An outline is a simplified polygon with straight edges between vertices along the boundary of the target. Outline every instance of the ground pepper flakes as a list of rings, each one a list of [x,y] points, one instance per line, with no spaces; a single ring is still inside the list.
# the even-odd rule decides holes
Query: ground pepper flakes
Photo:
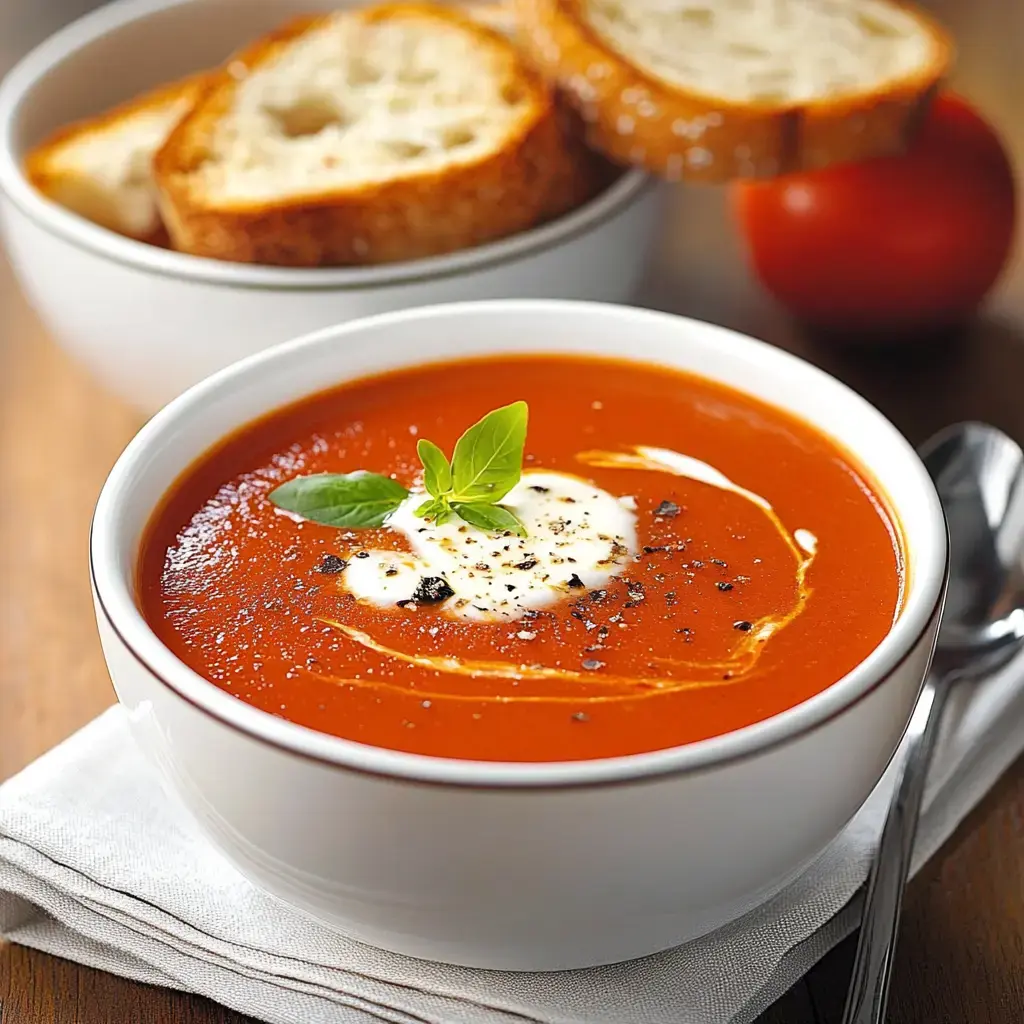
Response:
[[[326,575],[331,575],[339,573],[347,567],[347,561],[339,556],[329,553],[324,555],[321,561],[317,567],[317,571]]]

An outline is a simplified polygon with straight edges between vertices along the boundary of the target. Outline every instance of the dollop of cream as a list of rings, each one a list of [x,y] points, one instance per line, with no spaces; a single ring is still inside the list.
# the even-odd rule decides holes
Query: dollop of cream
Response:
[[[404,538],[410,551],[369,550],[351,559],[339,583],[359,600],[383,606],[401,605],[412,611],[425,599],[451,616],[474,621],[511,621],[557,602],[585,588],[600,588],[635,554],[637,547],[636,516],[625,501],[581,478],[557,472],[529,471],[502,501],[525,525],[527,537],[487,533],[454,517],[440,526],[416,517],[414,511],[427,496],[420,490],[413,491],[385,524]]]

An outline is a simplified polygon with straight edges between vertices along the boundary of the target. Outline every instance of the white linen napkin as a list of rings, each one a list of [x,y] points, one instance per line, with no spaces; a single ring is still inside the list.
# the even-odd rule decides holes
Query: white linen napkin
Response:
[[[16,942],[141,981],[198,993],[271,1024],[723,1024],[748,1024],[857,925],[863,883],[892,786],[891,771],[840,837],[804,875],[764,906],[710,936],[658,955],[620,965],[563,973],[515,974],[445,966],[386,953],[349,940],[255,889],[216,853],[164,796],[128,733],[122,710],[114,707],[0,787],[0,934]],[[1024,658],[1003,672],[957,696],[934,768],[915,859],[919,868],[1024,749]]]

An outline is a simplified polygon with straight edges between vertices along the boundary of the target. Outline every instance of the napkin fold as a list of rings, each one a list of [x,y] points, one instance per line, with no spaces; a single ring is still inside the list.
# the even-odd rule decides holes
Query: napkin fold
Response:
[[[749,1024],[858,923],[863,884],[893,786],[894,764],[848,827],[810,869],[771,901],[709,937],[630,963],[570,972],[523,974],[457,968],[390,954],[345,938],[253,887],[212,849],[162,791],[130,737],[122,708],[114,707],[0,787],[0,934],[10,940],[136,980],[196,993],[273,1024]],[[934,765],[915,855],[915,869],[931,856],[1024,748],[1024,661],[1023,657],[998,674],[955,695]]]

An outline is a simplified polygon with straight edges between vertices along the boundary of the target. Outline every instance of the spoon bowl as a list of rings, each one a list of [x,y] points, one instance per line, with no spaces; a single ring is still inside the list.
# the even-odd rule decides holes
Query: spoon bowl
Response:
[[[1024,455],[1018,445],[1003,433],[980,423],[962,423],[946,429],[921,446],[921,455],[935,483],[946,514],[950,538],[950,571],[943,619],[936,654],[937,666],[949,658],[980,655],[987,657],[1012,654],[1024,631],[1024,500]]]

